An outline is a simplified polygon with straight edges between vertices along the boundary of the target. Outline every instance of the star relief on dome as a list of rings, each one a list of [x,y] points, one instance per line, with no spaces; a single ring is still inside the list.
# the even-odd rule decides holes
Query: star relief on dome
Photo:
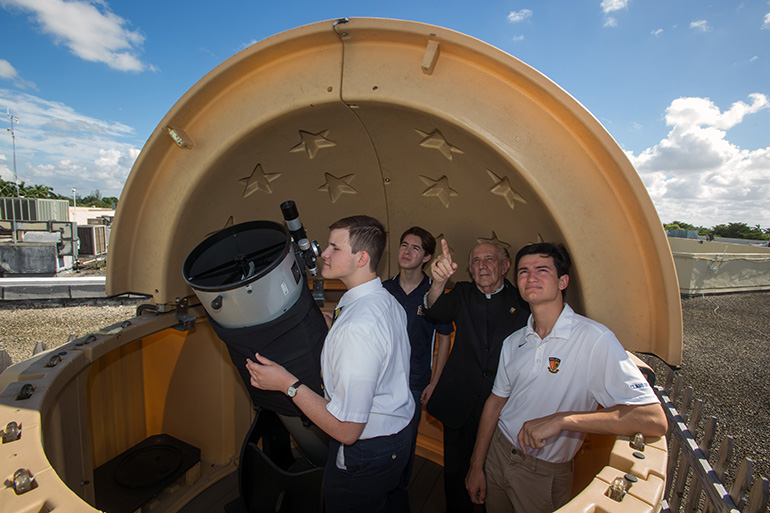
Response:
[[[342,177],[338,177],[325,172],[326,182],[318,188],[319,191],[328,192],[332,203],[336,203],[339,198],[344,194],[356,194],[359,192],[349,184],[355,178],[355,174],[349,174]]]
[[[451,197],[459,196],[459,193],[450,187],[449,186],[448,177],[443,176],[437,180],[434,180],[428,177],[420,175],[420,177],[423,182],[429,186],[422,194],[423,197],[437,197],[446,208],[449,208],[449,202]]]
[[[490,243],[501,246],[507,250],[510,250],[512,244],[500,240],[494,230],[492,234],[491,238],[486,238],[480,237],[475,241],[479,244],[484,243]]]
[[[430,133],[424,132],[418,129],[415,129],[416,132],[423,137],[423,138],[419,145],[426,148],[434,149],[440,152],[443,156],[449,160],[453,160],[453,153],[461,154],[465,153],[460,149],[450,144],[445,138],[441,132],[437,129]]]
[[[524,197],[517,193],[511,186],[507,177],[503,178],[499,177],[489,169],[487,171],[490,177],[495,182],[489,191],[493,194],[501,196],[505,199],[512,211],[515,207],[515,202],[518,201],[526,204],[527,202]]]
[[[239,179],[238,182],[244,185],[244,191],[242,197],[245,198],[258,191],[262,191],[269,194],[273,192],[270,183],[280,177],[282,173],[265,173],[262,168],[261,164],[257,164],[250,176]]]
[[[317,133],[313,133],[302,130],[298,131],[302,142],[288,150],[293,153],[298,152],[305,152],[309,159],[314,159],[320,150],[336,146],[336,143],[327,138],[329,131],[328,129]]]

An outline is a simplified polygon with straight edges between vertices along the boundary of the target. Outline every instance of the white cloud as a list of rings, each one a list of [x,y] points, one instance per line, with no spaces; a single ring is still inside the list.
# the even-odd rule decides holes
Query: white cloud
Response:
[[[707,32],[711,30],[711,28],[706,20],[695,20],[697,21],[693,21],[689,24],[691,29],[699,30],[703,32]]]
[[[663,29],[659,28],[657,29],[652,31],[651,34],[655,36],[659,36],[662,32],[663,34]]]
[[[17,71],[9,61],[0,58],[0,79],[3,79],[11,81],[18,87],[23,89],[28,88],[36,89],[36,85],[32,82],[24,80],[20,77]]]
[[[609,14],[628,8],[629,0],[602,0],[601,5],[602,10],[605,16],[604,27],[616,27],[618,24],[617,19]]]
[[[18,74],[15,68],[6,60],[0,58],[0,78],[5,79],[12,79],[17,78]]]
[[[629,0],[602,0],[601,5],[602,10],[606,14],[627,8]]]
[[[674,127],[711,126],[720,129],[730,129],[742,121],[745,115],[755,113],[770,106],[766,95],[754,93],[748,96],[752,99],[751,105],[741,101],[735,102],[727,111],[723,112],[710,100],[706,98],[681,98],[674,100],[667,110],[666,119],[666,124]]]
[[[507,20],[513,23],[516,23],[524,21],[532,16],[533,11],[529,9],[524,9],[517,11],[511,11],[508,15]]]
[[[135,133],[132,128],[122,124],[93,118],[81,114],[64,104],[45,100],[33,95],[0,89],[0,106],[7,106],[22,120],[16,129],[17,172],[19,179],[29,184],[42,184],[52,186],[59,194],[65,194],[74,187],[87,193],[98,188],[106,196],[118,196],[140,150],[132,142]],[[0,154],[6,154],[5,163],[0,158],[0,174],[8,177],[8,156],[12,151],[10,138],[1,138],[0,143]]]
[[[239,51],[249,47],[252,46],[258,42],[258,40],[256,39],[251,39],[251,40],[245,43],[242,43],[240,47],[237,51]]]
[[[103,63],[119,71],[140,71],[149,68],[138,58],[145,38],[141,33],[128,29],[129,22],[111,11],[107,3],[99,0],[90,1],[78,0],[0,0],[0,5],[9,10],[17,10],[31,12],[31,16],[43,32],[52,36],[57,44],[62,44],[70,49],[73,54],[86,61]]]
[[[761,28],[764,29],[770,29],[770,13],[768,13],[764,16],[764,20]]]
[[[741,123],[745,117],[770,107],[770,102],[764,94],[751,94],[749,103],[738,101],[722,112],[709,98],[678,98],[668,107],[665,118],[671,129],[666,138],[638,155],[629,154],[655,205],[662,221],[683,220],[697,225],[712,226],[720,223],[743,222],[770,227],[770,207],[767,202],[770,192],[770,146],[753,150],[743,149],[727,140],[727,131]]]
[[[0,179],[13,182],[13,177],[12,162],[9,162],[5,154],[0,153]]]

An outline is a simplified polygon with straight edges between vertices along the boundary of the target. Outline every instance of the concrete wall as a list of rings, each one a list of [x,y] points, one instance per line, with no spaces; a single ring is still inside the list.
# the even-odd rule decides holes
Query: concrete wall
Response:
[[[79,226],[84,226],[89,224],[88,220],[98,218],[102,216],[107,216],[114,217],[115,213],[115,210],[89,207],[81,207],[69,207],[69,215],[70,221],[76,222]]]
[[[32,276],[54,276],[57,271],[57,247],[55,243],[20,243],[13,245],[0,245],[0,275],[17,276],[23,275]]]
[[[770,290],[770,248],[755,247],[742,244],[734,244],[716,241],[708,241],[677,238],[668,238],[671,248],[677,272],[680,291],[681,295],[712,294],[716,293]]]

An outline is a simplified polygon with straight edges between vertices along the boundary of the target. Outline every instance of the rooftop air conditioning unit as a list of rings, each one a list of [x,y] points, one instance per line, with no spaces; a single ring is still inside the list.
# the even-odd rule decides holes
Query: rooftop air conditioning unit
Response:
[[[99,255],[107,252],[108,240],[107,227],[103,225],[86,225],[86,226],[77,226],[78,236],[80,240],[79,255]]]

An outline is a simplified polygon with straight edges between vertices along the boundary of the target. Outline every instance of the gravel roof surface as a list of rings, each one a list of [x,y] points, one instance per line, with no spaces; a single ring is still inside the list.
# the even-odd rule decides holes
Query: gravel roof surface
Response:
[[[0,350],[6,350],[15,364],[32,356],[35,345],[38,341],[44,342],[48,350],[65,344],[71,335],[81,336],[118,322],[135,316],[136,305],[121,305],[103,300],[95,301],[91,300],[77,303],[62,304],[58,302],[38,304],[18,304],[8,301],[0,301]]]
[[[684,332],[683,365],[675,372],[681,375],[684,387],[693,386],[695,399],[704,400],[702,419],[717,417],[717,431],[712,448],[711,464],[716,462],[716,454],[724,437],[731,436],[735,439],[732,461],[728,468],[727,482],[731,483],[741,461],[747,457],[754,461],[754,476],[770,477],[770,446],[767,442],[770,435],[770,366],[767,359],[770,354],[770,292],[749,292],[688,298],[682,299]],[[657,385],[665,386],[668,367],[656,356],[640,355],[656,372]]]
[[[734,477],[737,466],[745,456],[755,460],[755,475],[770,477],[770,447],[767,443],[770,433],[770,370],[767,359],[770,352],[770,292],[754,292],[698,297],[683,299],[684,343],[683,365],[675,372],[683,377],[684,387],[693,386],[695,398],[704,400],[704,419],[714,416],[718,418],[718,429],[713,446],[715,454],[724,436],[729,435],[735,438],[734,456],[728,471]],[[0,302],[0,349],[5,349],[16,363],[31,356],[36,341],[44,341],[49,349],[64,344],[73,333],[79,336],[134,316],[135,305],[118,305],[99,300],[73,305],[50,304],[39,306],[15,305],[11,302]],[[657,373],[657,384],[665,385],[668,365],[652,355],[640,355]],[[717,456],[712,453],[712,464]]]

